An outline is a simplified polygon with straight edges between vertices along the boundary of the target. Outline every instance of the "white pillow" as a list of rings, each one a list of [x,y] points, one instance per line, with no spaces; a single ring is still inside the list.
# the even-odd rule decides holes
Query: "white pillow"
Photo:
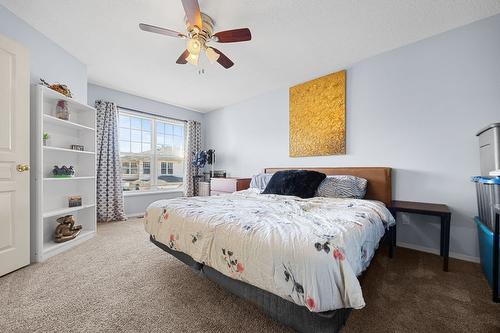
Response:
[[[261,173],[253,176],[250,184],[250,188],[255,188],[260,190],[263,191],[266,187],[271,178],[272,178],[273,174]]]
[[[333,176],[327,176],[322,182],[319,186],[316,192],[316,196],[320,197],[343,198],[350,198],[363,199],[366,193],[367,184],[367,180],[363,178],[358,177],[349,175],[337,175]]]

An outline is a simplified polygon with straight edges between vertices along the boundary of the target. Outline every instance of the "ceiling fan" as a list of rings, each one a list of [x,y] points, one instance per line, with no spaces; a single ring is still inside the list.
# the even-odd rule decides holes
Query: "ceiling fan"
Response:
[[[168,29],[146,24],[139,24],[140,29],[144,31],[156,33],[177,38],[187,39],[187,48],[176,61],[177,64],[189,64],[197,65],[201,52],[204,51],[206,56],[211,63],[217,62],[227,69],[235,65],[229,58],[216,48],[206,45],[211,42],[228,43],[248,41],[251,40],[251,31],[247,28],[235,29],[213,33],[214,23],[213,19],[200,11],[198,0],[181,0],[186,14],[185,20],[187,33],[185,34]]]

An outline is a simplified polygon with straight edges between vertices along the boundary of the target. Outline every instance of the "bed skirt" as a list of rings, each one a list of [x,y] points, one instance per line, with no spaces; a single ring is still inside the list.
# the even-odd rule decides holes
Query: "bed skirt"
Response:
[[[151,242],[163,250],[167,252],[199,273],[203,276],[216,283],[223,288],[236,295],[255,304],[263,311],[273,319],[300,332],[333,333],[339,332],[345,324],[352,309],[340,309],[332,311],[318,313],[310,312],[307,308],[288,301],[278,296],[244,282],[233,279],[207,266],[197,262],[188,255],[184,253],[173,250],[164,244],[155,240],[151,235],[150,237]]]

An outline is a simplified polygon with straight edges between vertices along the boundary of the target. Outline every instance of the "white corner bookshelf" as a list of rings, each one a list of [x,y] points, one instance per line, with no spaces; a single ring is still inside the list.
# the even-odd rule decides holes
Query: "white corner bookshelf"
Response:
[[[43,261],[76,245],[95,236],[96,230],[96,109],[76,101],[46,87],[38,85],[33,88],[31,115],[31,162],[32,166],[31,179],[32,183],[31,196],[31,261],[36,262]],[[56,219],[66,215],[74,215],[77,225],[83,225],[80,233],[75,239],[61,243],[56,243],[52,237],[57,224]],[[60,166],[74,166],[76,176],[68,178],[59,178],[53,177],[52,170],[55,165]],[[62,100],[66,101],[70,115],[69,120],[62,120],[55,116],[57,103]],[[79,195],[82,199],[82,205],[77,207],[69,207],[68,196]],[[84,145],[84,151],[75,150],[71,149],[71,145]],[[48,133],[49,137],[45,146],[42,138],[44,133]]]

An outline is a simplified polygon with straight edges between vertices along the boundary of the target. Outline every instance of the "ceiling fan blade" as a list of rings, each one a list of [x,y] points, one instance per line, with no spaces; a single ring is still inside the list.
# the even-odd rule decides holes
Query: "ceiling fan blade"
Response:
[[[176,62],[178,64],[187,64],[187,58],[189,55],[189,51],[187,50],[185,50],[179,57]]]
[[[244,28],[240,29],[236,29],[219,32],[213,35],[216,37],[215,41],[222,43],[242,42],[251,40],[251,33],[249,29],[247,28]]]
[[[156,33],[168,36],[182,38],[186,38],[186,36],[181,33],[168,29],[155,26],[141,23],[139,25],[140,29],[144,31]]]
[[[234,63],[225,55],[222,52],[215,48],[211,47],[218,55],[219,53],[219,59],[218,57],[217,62],[223,66],[224,68],[228,69],[234,65]]]
[[[182,2],[186,15],[188,21],[191,26],[197,26],[200,30],[202,27],[202,22],[198,0],[182,0]]]

